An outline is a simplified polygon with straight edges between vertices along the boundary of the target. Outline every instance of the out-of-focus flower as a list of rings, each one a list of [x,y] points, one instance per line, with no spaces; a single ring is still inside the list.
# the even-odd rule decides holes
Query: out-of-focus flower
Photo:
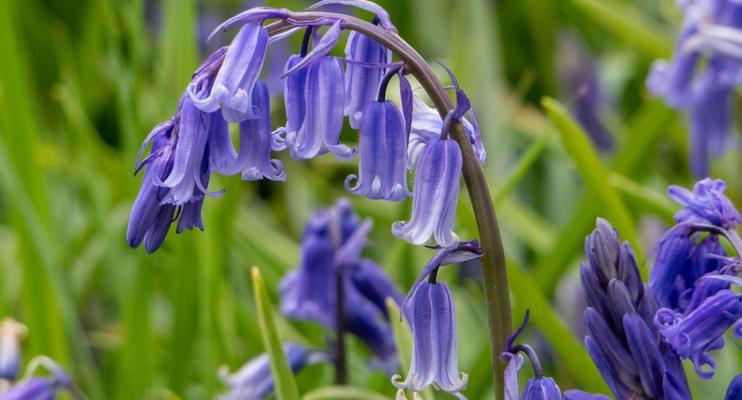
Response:
[[[361,253],[366,244],[370,223],[360,221],[346,200],[340,200],[333,208],[316,211],[307,224],[302,240],[302,252],[299,268],[286,275],[281,283],[281,311],[291,318],[315,321],[330,329],[335,329],[337,317],[337,296],[336,287],[338,276],[343,277],[345,319],[347,331],[365,342],[377,357],[376,365],[386,370],[390,370],[395,362],[396,352],[384,300],[388,298],[399,300],[401,296],[381,268],[369,260],[361,259]]]
[[[684,1],[685,20],[677,44],[676,50],[671,62],[656,61],[647,80],[647,86],[654,95],[663,97],[670,106],[677,108],[690,109],[692,122],[691,129],[691,168],[697,177],[708,176],[710,155],[718,155],[723,151],[730,136],[733,105],[733,94],[736,87],[742,83],[742,16],[742,4],[735,0]]]
[[[559,37],[560,50],[558,60],[560,75],[568,95],[572,97],[571,110],[576,120],[580,123],[599,150],[604,151],[610,151],[613,147],[614,141],[612,136],[601,120],[600,114],[605,102],[595,64],[584,43],[575,32],[564,32]]]
[[[59,391],[67,390],[77,398],[81,398],[79,391],[74,385],[68,376],[57,363],[45,356],[37,356],[30,363],[26,373],[28,377],[13,384],[7,391],[0,393],[0,400],[48,400],[55,399]],[[40,377],[33,375],[39,367],[44,367],[52,374],[49,376]]]
[[[274,382],[271,372],[268,354],[263,353],[249,361],[234,373],[230,373],[226,365],[219,370],[219,377],[229,389],[229,393],[217,397],[222,400],[260,400],[272,392],[274,388]],[[283,351],[292,372],[296,373],[307,366],[321,362],[325,362],[330,359],[327,354],[320,351],[307,349],[292,343],[284,343]]]
[[[27,329],[24,325],[13,320],[7,318],[0,321],[0,380],[13,381],[17,378],[21,362],[21,354],[20,343],[27,333]]]
[[[737,400],[742,398],[742,374],[737,374],[732,380],[729,385],[725,396],[725,400]]]
[[[587,333],[585,344],[590,355],[616,398],[629,398],[636,397],[689,399],[690,395],[679,357],[660,342],[653,321],[658,306],[652,293],[641,281],[636,260],[630,245],[621,242],[617,232],[605,220],[599,219],[595,231],[587,237],[585,248],[588,263],[581,265],[580,274],[588,305],[584,315]]]
[[[412,217],[408,222],[398,221],[393,224],[392,234],[413,244],[420,245],[425,244],[432,236],[440,247],[452,247],[457,245],[459,238],[453,230],[455,221],[456,207],[458,199],[462,160],[461,150],[456,142],[450,139],[436,139],[425,145],[420,156],[416,169],[414,189]]]

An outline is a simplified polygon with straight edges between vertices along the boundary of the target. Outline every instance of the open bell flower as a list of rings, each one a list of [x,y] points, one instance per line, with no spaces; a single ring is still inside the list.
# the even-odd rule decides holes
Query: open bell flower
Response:
[[[432,284],[428,282],[423,282],[414,288],[403,306],[403,314],[411,328],[414,342],[412,359],[410,369],[404,382],[398,374],[393,377],[392,381],[397,388],[419,392],[432,384],[436,387],[461,399],[465,398],[460,392],[466,388],[467,375],[459,372],[456,344],[456,330],[455,311],[450,290],[445,284],[439,282]]]
[[[279,160],[271,159],[272,145],[271,121],[270,116],[270,99],[267,85],[262,81],[258,81],[255,85],[253,92],[253,108],[257,118],[241,121],[239,127],[242,146],[247,149],[240,149],[240,153],[245,152],[245,164],[241,174],[243,180],[257,180],[266,179],[274,181],[285,181],[286,175]]]
[[[670,309],[660,309],[656,314],[655,323],[661,334],[679,356],[692,361],[699,376],[708,379],[713,376],[716,366],[715,360],[709,356],[708,352],[723,347],[724,343],[723,334],[742,318],[742,295],[735,293],[730,290],[722,290],[705,300],[699,307],[687,314],[682,316]]]
[[[401,221],[395,222],[392,227],[392,233],[397,237],[417,245],[425,244],[432,236],[440,247],[452,247],[457,245],[459,240],[458,236],[453,230],[459,191],[460,177],[462,166],[462,156],[461,151],[457,143],[450,139],[437,139],[425,145],[416,168],[411,219],[407,222]]]
[[[201,86],[191,83],[186,91],[194,103],[201,111],[209,113],[221,109],[225,120],[232,122],[240,122],[246,119],[255,117],[252,113],[252,91],[262,68],[268,44],[268,33],[259,23],[246,23],[240,29],[225,53],[223,62],[210,84]]]
[[[366,108],[362,120],[360,132],[360,158],[359,175],[349,175],[345,182],[346,189],[352,193],[364,196],[371,199],[379,199],[397,201],[404,199],[409,195],[407,188],[406,147],[407,137],[402,115],[396,105],[390,101],[371,101]],[[357,181],[356,185],[352,187],[353,181]]]

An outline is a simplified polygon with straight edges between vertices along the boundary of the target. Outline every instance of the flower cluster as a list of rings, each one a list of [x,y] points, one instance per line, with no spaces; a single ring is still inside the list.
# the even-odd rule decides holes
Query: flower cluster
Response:
[[[442,266],[480,257],[482,253],[476,241],[460,242],[456,248],[442,248],[430,261],[412,287],[402,303],[403,318],[409,323],[412,331],[414,345],[410,369],[405,380],[401,381],[401,376],[395,374],[391,381],[400,391],[400,397],[404,397],[403,390],[407,389],[416,393],[431,385],[460,399],[466,398],[459,392],[466,388],[467,375],[459,372],[456,343],[456,328],[455,309],[451,292],[447,285],[437,280],[438,269]]]
[[[699,177],[709,176],[709,154],[719,154],[725,149],[732,127],[734,89],[742,83],[742,4],[735,0],[700,0],[682,2],[685,18],[672,61],[656,61],[648,78],[647,85],[654,95],[663,97],[670,106],[682,109],[689,109],[692,119],[690,144],[692,172]]]
[[[311,159],[329,152],[342,161],[359,155],[359,173],[347,177],[345,185],[349,192],[372,199],[398,201],[410,196],[407,183],[408,170],[414,170],[415,180],[412,217],[409,221],[394,223],[393,234],[415,244],[424,244],[433,237],[439,246],[455,247],[459,239],[453,230],[462,164],[461,149],[447,134],[455,120],[464,125],[475,154],[483,163],[485,154],[477,126],[467,99],[452,76],[458,100],[457,108],[445,121],[419,98],[408,81],[403,63],[393,62],[391,51],[374,39],[354,30],[349,34],[343,59],[331,54],[346,26],[343,14],[326,13],[314,19],[296,19],[289,10],[258,7],[239,14],[221,24],[213,33],[235,27],[239,28],[231,43],[211,54],[195,72],[172,118],[154,128],[142,146],[150,146],[149,156],[137,162],[136,170],[145,169],[142,186],[132,208],[127,234],[129,246],[136,247],[143,243],[147,252],[152,252],[161,246],[172,223],[177,221],[177,232],[204,227],[200,212],[205,198],[222,194],[207,190],[211,174],[231,175],[240,174],[243,180],[261,180],[284,181],[287,177],[280,161],[273,158],[273,153],[286,150],[294,159]],[[284,97],[287,123],[275,129],[271,120],[269,91],[261,76],[267,49],[271,43],[301,29],[305,32],[301,51],[289,57],[284,69]],[[379,30],[397,32],[385,10],[365,0],[319,2],[315,7],[337,2],[353,4],[374,12]],[[346,115],[351,127],[359,130],[359,148],[339,142]],[[400,80],[401,107],[386,99],[387,84],[394,76]],[[271,30],[262,24],[269,19],[276,19],[292,28],[286,31]],[[229,124],[239,125],[239,151],[235,150],[229,132]],[[321,34],[322,26],[330,26]]]
[[[660,241],[654,266],[650,273],[649,284],[662,308],[656,313],[655,322],[662,335],[680,357],[692,360],[698,375],[707,379],[713,376],[716,363],[707,352],[724,347],[723,335],[732,325],[737,324],[737,328],[733,330],[737,336],[741,336],[739,321],[742,316],[742,296],[730,291],[730,280],[740,272],[741,263],[739,257],[728,257],[720,242],[722,237],[728,238],[738,252],[742,249],[738,236],[734,229],[742,221],[740,215],[723,192],[726,186],[719,180],[704,179],[696,184],[692,192],[676,186],[670,187],[669,195],[684,207],[676,216],[677,225],[664,234]]]
[[[220,400],[260,400],[272,392],[274,388],[274,382],[272,377],[268,355],[264,353],[247,362],[239,370],[230,374],[226,366],[220,369],[219,375],[224,384],[229,387],[229,392],[219,397]],[[283,350],[290,368],[295,373],[310,365],[327,361],[327,353],[320,351],[307,349],[292,343],[284,343]]]
[[[55,398],[58,392],[65,390],[69,391],[76,398],[83,398],[68,376],[57,363],[45,356],[37,356],[31,360],[22,379],[18,379],[21,365],[21,357],[20,342],[27,332],[26,326],[9,319],[5,319],[0,322],[0,400],[45,400]],[[51,374],[48,376],[35,376],[40,367],[44,368]]]
[[[708,352],[724,347],[724,333],[731,329],[737,338],[742,337],[742,295],[731,290],[730,284],[741,285],[740,274],[742,242],[734,229],[741,222],[740,215],[723,192],[726,186],[719,180],[704,179],[696,184],[692,192],[676,186],[669,187],[669,196],[684,207],[674,216],[678,224],[666,232],[660,240],[654,265],[650,272],[648,286],[642,283],[634,255],[628,243],[621,243],[617,232],[604,220],[598,220],[597,229],[586,239],[586,254],[588,262],[581,267],[581,278],[588,305],[584,315],[587,332],[585,343],[589,353],[616,398],[646,398],[691,399],[690,393],[680,359],[689,359],[694,365],[696,373],[707,380],[714,375],[716,364]],[[727,399],[737,398],[741,378],[737,377],[729,386]],[[729,241],[737,254],[729,257],[720,242],[723,237]]]
[[[377,357],[377,364],[385,370],[391,370],[396,364],[396,352],[385,302],[388,297],[400,303],[402,297],[382,268],[372,261],[361,257],[361,253],[366,244],[371,222],[364,222],[354,213],[347,200],[340,200],[333,207],[316,211],[307,224],[303,235],[299,268],[285,275],[281,283],[281,311],[290,318],[317,322],[329,329],[335,329],[337,318],[337,279],[343,279],[344,318],[347,330],[367,344]]]
[[[606,220],[598,219],[596,230],[586,239],[585,247],[587,262],[581,266],[580,275],[588,306],[584,313],[586,329],[585,346],[612,392],[619,399],[646,398],[689,399],[690,394],[679,357],[660,341],[653,321],[658,306],[653,294],[641,280],[636,259],[629,243],[620,241],[618,234]]]

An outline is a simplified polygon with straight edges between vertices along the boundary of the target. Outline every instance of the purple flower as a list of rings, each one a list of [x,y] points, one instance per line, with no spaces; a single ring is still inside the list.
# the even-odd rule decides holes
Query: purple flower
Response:
[[[563,397],[566,400],[610,400],[610,397],[600,394],[593,394],[589,393],[579,390],[569,390],[564,392]]]
[[[5,319],[0,322],[0,381],[13,381],[17,378],[20,367],[21,359],[21,355],[20,342],[26,334],[27,330],[25,326],[11,319]]]
[[[355,154],[355,150],[339,143],[339,139],[343,123],[343,101],[344,95],[342,66],[337,58],[329,56],[323,57],[309,65],[305,85],[305,106],[304,119],[297,133],[287,131],[285,140],[293,158],[310,159],[329,151],[342,160],[350,158]]]
[[[189,86],[187,91],[194,104],[203,112],[211,113],[221,108],[225,120],[232,122],[238,122],[255,117],[252,113],[252,91],[262,68],[268,44],[268,35],[265,29],[258,23],[247,23],[242,26],[230,45],[224,56],[223,62],[213,79],[209,79],[209,84],[203,86],[193,81]]]
[[[296,135],[301,127],[305,117],[306,109],[306,100],[305,93],[307,73],[307,68],[303,68],[291,74],[288,74],[284,79],[284,100],[287,118],[285,128],[286,134]],[[284,72],[287,72],[302,60],[302,55],[292,55],[287,62]]]
[[[348,36],[345,52],[346,58],[349,60],[345,76],[345,91],[346,95],[344,107],[344,113],[349,116],[350,126],[355,129],[362,128],[362,117],[367,107],[376,97],[384,72],[384,67],[391,62],[391,51],[385,48],[374,40],[362,34],[352,31]]]
[[[691,167],[696,176],[703,177],[708,175],[709,166],[708,159],[711,154],[717,155],[722,152],[729,137],[732,114],[732,98],[735,87],[742,83],[742,17],[742,4],[733,0],[689,1],[685,7],[685,21],[677,43],[677,48],[672,62],[656,61],[647,80],[648,87],[654,95],[664,97],[669,105],[676,108],[690,109],[692,118],[691,135]]]
[[[679,186],[670,186],[668,193],[673,200],[683,206],[682,210],[675,214],[675,218],[678,223],[687,222],[697,224],[710,224],[725,229],[734,230],[742,221],[742,217],[728,198],[724,193],[726,186],[723,181],[706,178],[695,184],[692,192]]]
[[[414,287],[403,305],[403,313],[412,330],[414,344],[411,365],[406,379],[402,381],[400,375],[394,375],[392,381],[397,388],[419,392],[433,384],[442,391],[452,394],[458,398],[464,398],[459,392],[466,388],[467,375],[459,372],[456,345],[456,332],[455,311],[450,290],[444,283],[434,283],[424,282]]]
[[[52,374],[47,377],[32,377],[19,381],[13,385],[6,391],[0,394],[0,400],[51,400],[56,398],[58,392],[65,389],[77,393],[76,389],[66,373],[62,370],[60,366],[50,359],[41,355],[32,360],[28,369],[32,374],[40,366],[47,368]]]
[[[274,388],[274,382],[271,371],[268,354],[263,353],[249,361],[234,373],[230,373],[225,365],[219,372],[220,377],[230,391],[218,397],[222,400],[260,400],[272,392]],[[282,348],[292,372],[296,373],[309,365],[329,360],[325,353],[306,349],[300,346],[290,343],[285,343]]]
[[[669,309],[660,309],[656,314],[655,323],[661,334],[679,356],[692,361],[699,376],[708,379],[714,375],[716,363],[707,352],[723,347],[724,343],[722,335],[742,317],[742,296],[729,290],[722,290],[707,299],[696,309],[685,315],[681,315]]]
[[[242,171],[242,180],[260,180],[264,178],[275,181],[284,181],[286,176],[280,160],[271,159],[272,139],[270,117],[270,100],[267,85],[262,81],[257,81],[253,91],[253,106],[257,119],[250,119],[240,122],[240,128],[241,146],[240,153],[245,153],[245,165]]]
[[[384,301],[388,297],[398,300],[401,296],[381,268],[369,260],[360,259],[360,255],[366,244],[370,224],[361,222],[346,200],[341,200],[332,208],[315,212],[306,227],[302,240],[300,267],[286,275],[281,283],[281,311],[290,318],[316,321],[329,329],[334,329],[336,322],[337,301],[336,284],[339,271],[344,279],[344,302],[346,329],[369,346],[378,359],[375,365],[387,370],[391,369],[396,359],[396,351]]]
[[[407,186],[406,149],[407,136],[404,130],[404,120],[397,106],[388,100],[385,101],[370,101],[365,110],[360,131],[360,159],[359,176],[349,175],[345,182],[346,189],[353,193],[365,196],[371,199],[380,199],[398,201],[406,198],[409,194]],[[355,186],[351,186],[354,181],[358,181]]]
[[[732,380],[729,385],[725,396],[725,400],[737,400],[742,398],[742,374],[737,374]]]
[[[617,232],[604,220],[598,219],[596,230],[586,238],[585,252],[589,262],[581,266],[580,275],[588,306],[584,314],[586,329],[585,345],[591,357],[616,398],[644,397],[649,398],[669,398],[670,390],[679,395],[671,398],[690,399],[689,390],[677,356],[660,343],[652,320],[658,306],[653,294],[641,281],[636,260],[630,245],[621,242]]]
[[[461,151],[456,142],[449,139],[437,139],[425,145],[420,156],[416,170],[414,189],[412,217],[408,222],[398,221],[393,224],[392,233],[399,238],[406,240],[412,244],[421,245],[425,243],[433,236],[440,247],[452,247],[456,245],[459,239],[453,229],[458,198],[462,159]]]
[[[443,127],[443,121],[435,108],[430,107],[417,95],[413,93],[412,100],[411,129],[408,148],[408,166],[411,170],[416,163],[424,147],[427,143],[439,138]],[[468,136],[473,149],[479,161],[483,163],[486,159],[486,152],[482,143],[478,127],[475,123],[470,122],[467,118],[461,118],[461,122]],[[472,118],[474,114],[470,112]]]

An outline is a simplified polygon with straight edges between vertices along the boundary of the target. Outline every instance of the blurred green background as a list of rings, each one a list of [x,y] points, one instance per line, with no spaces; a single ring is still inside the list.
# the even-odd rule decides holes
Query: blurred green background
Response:
[[[30,333],[24,344],[24,356],[46,354],[61,362],[91,399],[207,399],[224,390],[216,374],[220,364],[234,369],[263,349],[255,317],[249,267],[260,266],[275,305],[280,276],[296,265],[301,228],[314,208],[331,204],[344,193],[341,181],[358,167],[326,156],[310,162],[296,162],[282,155],[289,178],[287,183],[245,183],[235,177],[212,179],[211,188],[227,188],[225,197],[206,200],[204,211],[205,232],[171,233],[163,247],[153,255],[128,248],[124,237],[128,214],[142,177],[132,177],[137,149],[151,127],[170,116],[200,59],[228,38],[219,35],[212,44],[204,43],[205,35],[221,20],[247,7],[239,1],[146,0],[0,0],[0,299],[0,314],[27,323]],[[584,239],[598,215],[608,218],[635,247],[645,268],[651,265],[654,242],[677,208],[663,195],[667,184],[692,185],[687,159],[687,119],[649,96],[643,83],[652,60],[670,57],[681,16],[672,0],[383,0],[402,36],[429,60],[441,59],[455,71],[473,103],[489,154],[486,170],[496,204],[508,255],[515,322],[521,320],[526,307],[533,312],[528,335],[561,387],[606,391],[581,344],[579,288],[575,277]],[[564,79],[564,67],[575,61],[593,63],[605,98],[599,114],[616,141],[613,150],[601,153],[590,146],[569,150],[570,135],[558,134],[539,105],[543,96],[551,96],[570,107],[582,93]],[[461,370],[470,373],[468,398],[486,398],[491,392],[488,334],[484,330],[483,294],[477,279],[451,268],[440,273],[454,288],[458,311]],[[431,253],[391,237],[390,223],[408,216],[411,201],[396,204],[351,198],[359,214],[375,220],[369,257],[381,262],[405,292]],[[368,370],[364,345],[351,339],[351,382],[391,398],[394,392],[387,376]],[[740,369],[740,352],[728,348],[711,383],[690,378],[698,398],[720,398],[732,374]],[[731,152],[713,164],[714,177],[727,180],[731,199],[742,206],[741,154]],[[279,321],[283,338],[322,347],[326,335],[314,324]],[[297,376],[302,394],[332,382],[332,367],[314,365]],[[458,233],[466,239],[477,235],[472,213],[463,193],[458,215]],[[270,0],[266,4],[299,10],[310,3],[298,0]],[[274,128],[282,121],[280,101],[276,101]],[[583,60],[575,57],[575,45],[592,54]]]

